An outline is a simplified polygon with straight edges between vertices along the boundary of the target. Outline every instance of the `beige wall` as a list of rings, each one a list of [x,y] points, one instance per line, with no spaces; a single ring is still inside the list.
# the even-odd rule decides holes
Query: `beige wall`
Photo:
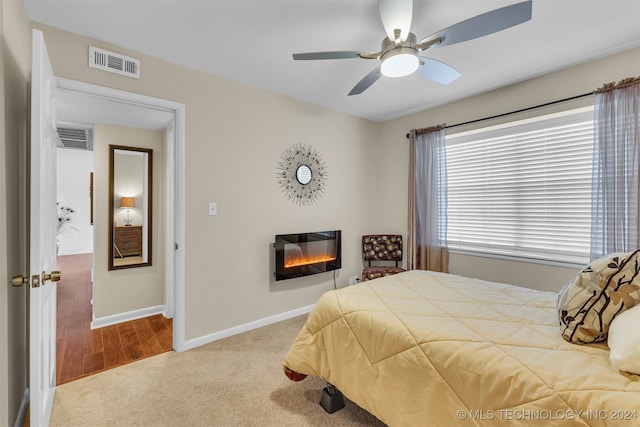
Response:
[[[451,124],[497,114],[591,91],[602,83],[640,74],[640,49],[636,49],[606,58],[383,124],[372,123],[188,69],[93,40],[91,44],[142,59],[142,79],[136,80],[87,68],[88,39],[34,23],[44,33],[55,72],[58,76],[185,103],[187,116],[186,141],[186,338],[190,339],[314,303],[322,292],[334,287],[328,274],[276,283],[271,280],[270,245],[276,233],[339,228],[343,230],[343,268],[338,275],[338,286],[345,286],[348,276],[359,274],[361,268],[359,235],[379,230],[406,233],[407,142],[405,135],[409,129],[444,122]],[[1,111],[0,160],[5,174],[0,174],[0,233],[7,237],[0,242],[0,273],[7,283],[11,275],[27,270],[25,244],[27,91],[30,57],[28,22],[20,0],[2,0],[0,10]],[[13,424],[26,384],[26,289],[0,289],[0,424]],[[320,201],[309,207],[297,207],[283,198],[275,179],[275,167],[284,148],[297,143],[311,144],[323,154],[329,173],[327,190]],[[536,287],[555,289],[576,270],[452,255],[451,272]],[[369,171],[382,158],[398,167],[383,179]],[[207,202],[218,201],[219,213],[215,218],[207,215]],[[377,206],[375,213],[371,199],[382,193],[390,202]],[[543,284],[535,277],[550,274],[553,279]],[[106,254],[97,257],[106,266]]]
[[[404,166],[398,168],[395,175],[385,176],[383,181],[377,183],[381,193],[388,194],[392,201],[380,207],[380,228],[393,227],[401,223],[406,224],[407,212],[407,191],[408,141],[405,136],[411,128],[422,128],[440,123],[455,124],[518,110],[532,106],[591,92],[606,82],[615,81],[627,77],[640,75],[640,49],[637,48],[595,61],[553,73],[504,88],[384,123],[377,150],[378,156],[391,163]],[[452,273],[472,276],[487,280],[506,282],[543,290],[558,291],[568,279],[578,272],[579,267],[571,268],[554,267],[486,258],[480,258],[452,254],[450,269]],[[451,133],[513,120],[586,105],[593,102],[591,97],[579,100],[476,124],[447,130]],[[540,276],[547,278],[541,282]]]
[[[507,283],[546,291],[557,292],[572,278],[581,270],[577,267],[573,268],[549,265],[474,256],[453,253],[450,257],[450,273],[502,283]]]
[[[30,33],[29,24],[21,0],[3,0],[0,4],[0,199],[0,235],[4,237],[0,241],[0,275],[3,281],[0,291],[0,425],[14,425],[27,385],[27,302],[28,288],[11,288],[10,277],[19,274],[28,274],[26,239],[26,196],[28,103],[27,99],[30,70]]]
[[[97,319],[152,307],[165,305],[164,283],[165,267],[165,217],[163,208],[165,204],[164,132],[104,124],[96,124],[94,131],[94,201],[95,205],[94,228],[94,279],[93,316]],[[153,149],[152,222],[152,266],[108,271],[108,258],[113,253],[109,245],[108,192],[109,144]]]
[[[142,80],[136,80],[87,68],[88,39],[34,23],[44,31],[54,70],[58,76],[181,102],[187,105],[186,154],[186,338],[193,338],[316,302],[319,295],[334,286],[328,275],[276,283],[271,280],[270,244],[275,233],[340,228],[344,231],[343,268],[338,275],[338,286],[345,286],[348,276],[360,273],[359,235],[373,231],[406,232],[407,142],[405,135],[409,129],[445,122],[452,124],[519,109],[590,91],[604,83],[640,74],[640,49],[636,49],[383,124],[372,123],[225,80],[96,41],[91,44],[142,59]],[[6,283],[0,289],[0,425],[13,425],[27,382],[27,288],[13,289],[8,285],[11,275],[28,272],[26,246],[28,80],[30,73],[30,26],[21,0],[0,0],[0,10],[0,158],[0,236],[0,275]],[[330,174],[325,196],[312,207],[300,208],[285,200],[275,182],[275,166],[283,149],[296,143],[310,143],[323,154]],[[546,289],[557,289],[575,270],[456,255],[451,256],[451,272]],[[380,159],[398,165],[395,171],[381,179],[368,170]],[[220,215],[208,218],[206,206],[209,201],[218,201]],[[390,202],[377,206],[375,216],[371,199],[382,193]],[[541,283],[540,276],[553,278]]]
[[[408,147],[405,135],[410,128],[445,122],[456,123],[527,107],[591,91],[605,82],[638,74],[638,49],[623,53],[427,111],[382,124],[369,122],[213,76],[46,26],[33,24],[44,32],[55,72],[58,76],[176,101],[186,104],[186,245],[185,249],[186,293],[186,338],[191,339],[314,303],[320,294],[333,287],[332,279],[326,275],[280,282],[271,281],[272,259],[270,248],[274,234],[280,233],[339,228],[343,230],[343,268],[338,275],[338,286],[345,286],[348,276],[359,274],[362,265],[359,244],[360,234],[382,230],[406,234],[407,176]],[[298,207],[287,201],[280,192],[275,177],[276,166],[284,149],[296,143],[311,144],[322,153],[329,173],[327,190],[319,202],[309,207]],[[552,290],[558,289],[578,269],[512,263],[508,261],[466,258],[453,254],[452,273],[473,273],[472,265],[480,267],[474,276]],[[87,68],[87,48],[90,44],[141,59],[142,79],[138,80]],[[383,179],[370,170],[381,159],[398,167]],[[389,202],[372,209],[374,196],[383,193]],[[207,203],[218,202],[218,216],[207,216]],[[542,286],[532,273],[550,275],[555,278]],[[571,105],[584,105],[584,99]]]
[[[44,33],[54,71],[58,76],[184,103],[186,107],[186,181],[185,288],[186,338],[192,339],[315,303],[322,293],[333,288],[332,275],[326,274],[274,283],[271,278],[272,265],[271,244],[278,233],[343,229],[343,269],[337,273],[337,286],[346,286],[349,276],[359,274],[362,267],[359,245],[361,234],[378,230],[370,195],[375,193],[373,174],[368,167],[376,162],[374,147],[381,125],[328,110],[276,94],[238,84],[200,72],[34,23]],[[328,170],[327,188],[322,198],[312,206],[300,207],[289,202],[280,191],[276,177],[276,168],[282,152],[288,147],[298,143],[310,144],[322,154]],[[87,53],[89,43],[140,59],[142,79],[138,80],[87,68]],[[218,202],[218,216],[208,216],[207,207],[210,201]]]

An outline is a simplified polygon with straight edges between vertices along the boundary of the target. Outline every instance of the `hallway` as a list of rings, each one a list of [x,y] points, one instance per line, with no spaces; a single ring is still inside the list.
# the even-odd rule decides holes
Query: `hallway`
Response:
[[[166,319],[160,314],[149,317],[91,330],[91,269],[93,254],[64,255],[57,258],[58,268],[62,274],[57,290],[57,328],[56,383],[60,384],[120,366],[144,358],[172,350],[172,319]]]

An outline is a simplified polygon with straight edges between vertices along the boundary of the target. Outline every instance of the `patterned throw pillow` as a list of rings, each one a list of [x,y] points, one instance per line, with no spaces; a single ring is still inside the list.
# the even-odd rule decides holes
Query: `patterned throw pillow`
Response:
[[[558,295],[557,303],[562,336],[569,342],[579,344],[599,342],[606,340],[610,323],[621,312],[640,303],[640,250],[629,253],[619,253],[611,254],[594,261],[578,274],[575,278],[568,282]]]

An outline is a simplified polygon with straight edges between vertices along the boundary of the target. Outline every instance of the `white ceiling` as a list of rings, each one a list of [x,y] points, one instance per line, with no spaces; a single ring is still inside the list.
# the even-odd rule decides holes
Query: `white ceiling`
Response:
[[[342,112],[377,121],[384,121],[450,102],[634,47],[640,46],[640,0],[533,0],[533,17],[529,22],[480,39],[428,51],[427,56],[447,63],[460,71],[463,77],[446,86],[426,80],[416,73],[403,78],[382,78],[360,96],[346,96],[352,87],[378,64],[376,60],[352,59],[316,61],[292,61],[293,52],[345,50],[378,51],[385,34],[378,15],[377,0],[24,0],[29,19],[108,42],[252,86],[266,89]],[[520,0],[415,0],[414,5],[412,31],[420,39],[467,18],[514,3]],[[142,78],[153,71],[141,63]]]

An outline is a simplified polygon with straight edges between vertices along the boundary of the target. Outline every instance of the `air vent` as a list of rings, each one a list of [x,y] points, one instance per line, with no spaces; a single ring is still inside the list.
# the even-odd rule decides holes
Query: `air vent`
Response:
[[[57,130],[62,147],[67,148],[87,150],[92,150],[93,146],[92,133],[91,129],[74,128],[62,127],[58,127]]]
[[[101,49],[89,45],[89,66],[95,68],[135,78],[140,78],[140,61],[136,59]]]

